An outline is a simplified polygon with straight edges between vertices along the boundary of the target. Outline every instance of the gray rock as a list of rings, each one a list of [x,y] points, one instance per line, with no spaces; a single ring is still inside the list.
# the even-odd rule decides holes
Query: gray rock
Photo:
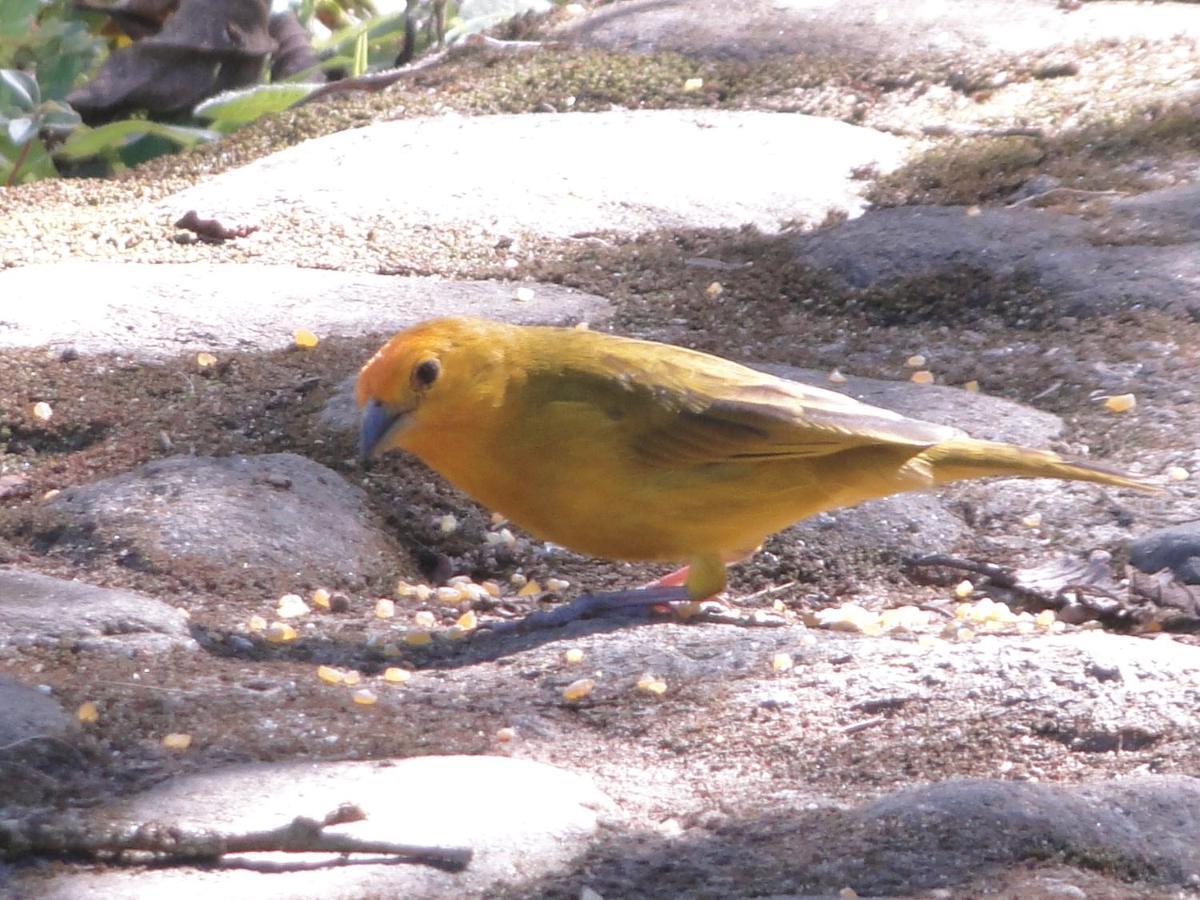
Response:
[[[528,234],[563,237],[586,231],[637,233],[669,228],[737,227],[746,223],[774,233],[786,222],[818,223],[831,212],[858,213],[864,206],[853,171],[868,164],[883,172],[900,164],[907,145],[901,138],[835,121],[800,115],[757,112],[682,110],[642,110],[540,115],[449,116],[378,123],[314,139],[213,178],[162,201],[163,213],[177,216],[190,209],[220,209],[226,217],[263,221],[275,216],[353,217],[391,224],[398,230],[454,224],[494,235]],[[412,171],[454,171],[454,180],[380,178],[401,157]],[[803,167],[796,164],[797,147],[804,147]]]
[[[1143,879],[1183,885],[1200,867],[1200,848],[1192,838],[1200,824],[1200,779],[1168,775],[1066,786],[986,780],[952,781],[898,793],[857,810],[851,817],[870,834],[869,842],[888,849],[874,852],[870,862],[843,858],[824,864],[829,871],[828,884],[853,883],[858,890],[884,893],[953,885],[959,874],[985,864],[1002,865],[1043,858],[1048,850],[1065,858],[1119,860],[1122,867],[1138,871]]]
[[[5,748],[33,738],[58,737],[69,731],[75,722],[52,697],[39,690],[4,676],[0,676],[0,746]],[[0,587],[0,609],[5,609],[3,587]]]
[[[320,819],[343,803],[357,803],[368,817],[360,822],[337,827],[336,831],[371,840],[470,848],[474,855],[466,871],[451,874],[427,866],[390,864],[371,854],[341,866],[337,854],[245,854],[225,869],[170,869],[65,873],[46,882],[31,876],[26,888],[35,882],[38,897],[118,900],[210,895],[349,900],[370,896],[424,898],[481,896],[500,887],[530,881],[566,865],[585,851],[602,818],[615,814],[611,801],[583,776],[536,762],[488,756],[429,757],[363,762],[253,764],[182,777],[129,800],[96,811],[96,823],[152,820],[194,827],[245,830],[275,828],[302,814]],[[283,868],[269,873],[253,870],[254,865],[272,864]]]
[[[185,615],[165,602],[141,594],[104,588],[15,569],[0,569],[0,647],[69,642],[78,648],[105,652],[126,653],[136,650],[160,650],[176,646],[193,648]]]
[[[250,457],[176,457],[150,462],[122,475],[66,489],[38,510],[38,539],[49,551],[86,559],[96,553],[113,554],[121,564],[134,568],[170,571],[183,577],[216,577],[231,571],[281,584],[358,586],[391,570],[400,552],[373,526],[365,493],[329,468],[294,454],[285,453]]]
[[[1178,579],[1186,584],[1200,584],[1200,521],[1183,524],[1150,532],[1129,544],[1129,562],[1144,572],[1152,574],[1168,568]]]
[[[909,207],[876,210],[843,225],[795,238],[797,262],[829,270],[852,288],[891,286],[906,279],[971,269],[983,270],[1003,280],[1022,275],[1047,292],[1062,313],[1073,315],[1142,306],[1200,313],[1200,232],[1191,232],[1173,244],[1140,246],[1090,243],[1098,228],[1073,216],[1030,209],[984,209],[971,216],[961,207]],[[1139,213],[1146,216],[1152,207],[1142,206]],[[1164,208],[1176,209],[1161,198]]]
[[[55,285],[55,303],[8,303],[0,323],[0,347],[69,347],[80,353],[116,352],[142,359],[200,350],[270,350],[290,346],[294,330],[303,326],[320,336],[389,333],[427,318],[442,315],[482,315],[511,321],[567,324],[581,319],[599,322],[609,314],[609,303],[601,298],[554,285],[533,284],[533,299],[515,303],[516,284],[417,277],[396,277],[259,264],[183,264],[166,266],[134,263],[67,261],[0,270],[0,297],[37,297],[49,283]]]
[[[1185,4],[1131,8],[1120,4],[1087,4],[1066,15],[1055,5],[1034,0],[983,0],[966,5],[896,3],[889,0],[866,0],[849,4],[810,0],[743,0],[734,4],[717,0],[630,0],[598,8],[590,16],[562,25],[557,35],[588,46],[641,51],[670,50],[691,55],[756,59],[770,55],[799,53],[840,58],[979,57],[991,53],[1020,53],[1072,48],[1077,43],[1140,37],[1166,40],[1178,34],[1200,35],[1200,14]]]

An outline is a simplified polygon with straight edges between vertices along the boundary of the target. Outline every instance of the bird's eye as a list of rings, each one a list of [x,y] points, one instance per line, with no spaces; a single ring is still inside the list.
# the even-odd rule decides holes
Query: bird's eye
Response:
[[[440,362],[435,359],[427,359],[418,364],[413,370],[412,379],[414,388],[420,390],[430,387],[437,379],[440,373]]]

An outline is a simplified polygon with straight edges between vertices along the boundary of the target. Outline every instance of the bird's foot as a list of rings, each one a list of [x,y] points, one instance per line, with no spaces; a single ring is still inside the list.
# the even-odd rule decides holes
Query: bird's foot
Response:
[[[686,587],[672,585],[668,586],[653,586],[641,589],[589,594],[582,595],[571,603],[549,610],[532,612],[516,620],[494,623],[483,623],[480,627],[499,634],[522,633],[543,629],[563,626],[577,620],[610,615],[618,615],[630,617],[645,616],[658,605],[691,601]]]

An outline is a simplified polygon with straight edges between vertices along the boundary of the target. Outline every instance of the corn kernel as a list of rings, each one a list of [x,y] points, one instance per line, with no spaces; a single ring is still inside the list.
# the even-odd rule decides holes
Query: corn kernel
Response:
[[[267,641],[274,643],[285,643],[293,641],[298,637],[296,630],[291,626],[282,622],[272,622],[267,628],[264,636]]]
[[[343,682],[344,676],[341,671],[333,667],[325,665],[320,665],[317,670],[317,677],[323,682],[329,684],[339,684]]]
[[[310,611],[309,607],[298,594],[284,594],[279,600],[275,611],[277,616],[281,618],[294,618],[302,616],[306,614]]]
[[[593,679],[587,678],[575,680],[563,690],[563,696],[565,700],[573,702],[587,697],[595,689],[595,683]]]
[[[662,696],[667,690],[667,685],[666,681],[652,674],[646,673],[638,680],[636,686],[639,691],[652,694],[656,696]]]
[[[1114,413],[1123,413],[1133,409],[1136,405],[1136,397],[1131,393],[1116,395],[1107,397],[1104,401],[1104,405],[1107,410]]]

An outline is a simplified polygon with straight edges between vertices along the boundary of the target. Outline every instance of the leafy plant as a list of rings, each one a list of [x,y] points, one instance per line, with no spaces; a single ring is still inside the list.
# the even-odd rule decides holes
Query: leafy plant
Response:
[[[105,41],[92,31],[89,17],[76,12],[69,0],[3,0],[0,4],[0,68],[17,69],[35,74],[43,98],[61,101],[104,53]]]
[[[43,100],[38,82],[25,72],[14,69],[0,69],[0,161],[0,181],[7,186],[56,175],[57,171],[48,151],[46,141],[60,140],[81,124],[80,116],[66,104],[58,100]]]

